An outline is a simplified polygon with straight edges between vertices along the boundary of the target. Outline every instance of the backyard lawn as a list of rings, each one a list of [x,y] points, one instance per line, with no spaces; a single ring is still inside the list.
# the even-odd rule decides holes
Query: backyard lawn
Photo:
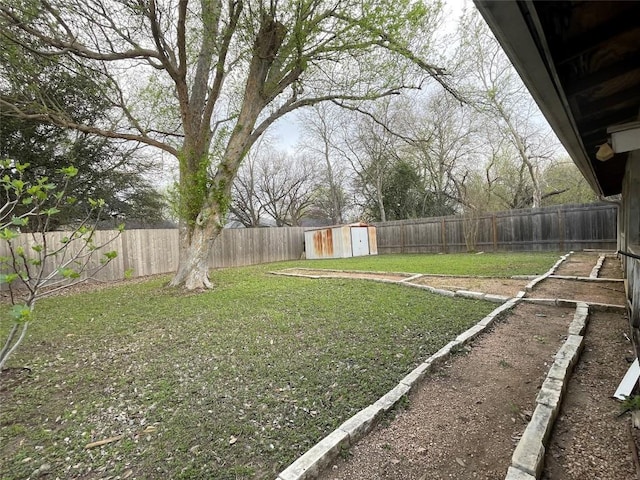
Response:
[[[557,253],[472,255],[397,255],[339,260],[290,262],[216,271],[211,275],[217,287],[211,292],[188,294],[164,287],[168,277],[122,283],[115,286],[60,296],[40,302],[28,337],[0,377],[0,479],[19,479],[46,473],[52,478],[137,478],[270,479],[346,419],[384,394],[415,366],[497,306],[489,302],[437,296],[421,290],[360,280],[308,279],[268,275],[268,271],[297,267],[500,276],[544,273],[559,258]],[[110,439],[102,446],[86,449],[87,443]]]

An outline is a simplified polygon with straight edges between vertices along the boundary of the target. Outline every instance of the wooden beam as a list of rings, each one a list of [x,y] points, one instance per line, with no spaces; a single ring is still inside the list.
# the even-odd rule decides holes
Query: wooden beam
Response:
[[[631,106],[611,112],[601,111],[592,111],[587,114],[577,118],[577,125],[583,137],[593,135],[610,126],[615,124],[631,122],[637,120],[638,110],[638,106]]]
[[[636,85],[631,86],[631,87],[608,96],[585,102],[580,108],[585,108],[592,110],[599,110],[610,109],[616,106],[623,105],[634,105],[636,109],[640,103],[640,88]]]
[[[601,84],[625,75],[636,70],[640,70],[640,50],[625,56],[620,60],[611,65],[603,67],[592,73],[586,74],[574,79],[566,79],[563,83],[565,86],[565,91],[568,97],[572,97],[590,90],[597,87]]]
[[[640,16],[640,2],[628,2],[628,8],[620,9],[620,14],[599,25],[563,42],[555,51],[554,57],[556,65],[562,65],[584,54],[604,46],[614,38],[622,33],[639,28],[638,23],[638,19]],[[625,5],[625,1],[619,5]]]

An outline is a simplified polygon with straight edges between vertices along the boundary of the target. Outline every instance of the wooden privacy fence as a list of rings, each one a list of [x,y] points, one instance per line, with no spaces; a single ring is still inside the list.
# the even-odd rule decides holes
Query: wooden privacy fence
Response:
[[[177,268],[179,252],[178,247],[178,229],[155,229],[151,230],[127,230],[93,255],[91,266],[98,267],[102,253],[114,250],[118,252],[118,256],[96,275],[97,280],[108,281],[123,279],[126,272],[133,277],[137,277],[174,272]],[[210,264],[211,268],[241,266],[301,258],[304,246],[304,229],[300,227],[286,228],[225,229],[215,243],[210,256]],[[57,247],[68,232],[49,232],[46,239],[50,246]],[[116,231],[95,231],[95,244],[98,245],[116,236]],[[30,234],[23,234],[16,240],[16,245],[22,246],[28,252],[35,243]],[[5,242],[0,242],[0,256],[8,256],[9,252]]]
[[[581,205],[565,205],[535,209],[515,210],[485,214],[474,217],[454,216],[376,223],[378,247],[379,253],[451,253],[468,251],[465,235],[475,237],[475,251],[532,251],[555,250],[559,251],[580,250],[587,248],[616,250],[617,241],[617,207],[609,203]]]
[[[568,250],[580,250],[584,248],[616,249],[617,208],[610,204],[589,204],[510,211],[484,215],[471,219],[460,216],[455,216],[377,223],[377,241],[379,253],[449,253],[466,251],[465,235],[472,227],[476,233],[476,249],[485,251]],[[299,259],[304,251],[304,227],[284,228],[225,229],[214,244],[210,259],[211,268],[230,267]],[[178,262],[178,229],[159,229],[155,230],[126,230],[102,251],[117,251],[118,255],[96,278],[106,281],[122,279],[127,271],[134,277],[174,272]],[[95,243],[99,244],[115,236],[114,231],[96,231]],[[67,233],[51,231],[48,235],[49,244],[56,246]],[[29,234],[23,234],[17,241],[28,251],[34,243]],[[0,257],[9,255],[4,243],[0,241]],[[98,265],[101,251],[95,256],[94,265]]]

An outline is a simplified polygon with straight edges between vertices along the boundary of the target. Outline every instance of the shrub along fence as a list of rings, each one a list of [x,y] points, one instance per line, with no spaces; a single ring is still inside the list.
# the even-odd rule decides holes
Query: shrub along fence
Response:
[[[473,240],[476,250],[490,251],[579,250],[586,248],[616,249],[617,208],[610,204],[591,204],[508,211],[474,217],[455,216],[377,223],[377,240],[379,253],[450,253],[467,251],[467,241]],[[213,247],[210,262],[211,268],[230,267],[299,259],[304,251],[304,227],[280,228],[225,229]],[[122,279],[126,274],[137,277],[176,271],[179,253],[177,229],[149,230],[126,230],[106,247],[104,251],[117,250],[118,256],[101,271],[97,278],[105,281]],[[97,244],[115,236],[114,231],[96,231]],[[51,246],[65,237],[65,232],[51,232],[48,238]],[[31,235],[24,234],[18,239],[27,252],[32,246]],[[3,241],[0,245],[0,256],[7,256],[8,252]],[[100,257],[99,251],[95,258],[96,265]]]

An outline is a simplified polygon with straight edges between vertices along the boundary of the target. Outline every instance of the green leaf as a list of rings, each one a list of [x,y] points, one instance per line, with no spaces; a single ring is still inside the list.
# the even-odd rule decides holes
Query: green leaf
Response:
[[[22,199],[22,204],[25,205],[29,205],[33,203],[33,197],[26,197]]]
[[[64,278],[72,279],[76,279],[80,277],[80,273],[79,273],[75,270],[71,268],[59,268],[58,271]]]
[[[26,305],[17,304],[12,306],[9,313],[10,313],[11,318],[18,322],[25,322],[31,319],[31,312],[30,308]]]
[[[76,167],[72,166],[68,166],[60,169],[59,172],[63,174],[64,176],[69,177],[74,177],[78,174],[78,170]]]
[[[14,239],[18,237],[19,233],[15,230],[9,229],[10,228],[5,228],[1,230],[0,231],[0,239],[2,240],[9,241]]]
[[[43,246],[41,245],[34,245],[30,248],[36,252],[39,253],[43,251]]]
[[[125,229],[125,225],[126,224],[122,223],[118,225],[117,228],[119,232],[123,232]]]
[[[21,226],[26,226],[28,223],[28,218],[24,217],[24,218],[13,216],[11,222],[12,225]]]
[[[21,173],[23,173],[30,165],[31,164],[27,162],[23,163],[17,162],[15,166],[16,170]]]
[[[98,199],[96,200],[89,198],[88,200],[91,207],[94,208],[100,208],[104,207],[105,203],[106,202],[102,199]]]
[[[60,210],[54,207],[53,207],[44,211],[43,213],[48,216],[52,216],[57,214],[60,213]]]
[[[5,284],[3,283],[9,284],[18,279],[19,277],[18,275],[14,273],[9,273],[11,274],[0,274],[0,284]]]
[[[104,255],[108,260],[112,260],[115,259],[118,255],[119,254],[115,251],[111,251],[104,254]]]

